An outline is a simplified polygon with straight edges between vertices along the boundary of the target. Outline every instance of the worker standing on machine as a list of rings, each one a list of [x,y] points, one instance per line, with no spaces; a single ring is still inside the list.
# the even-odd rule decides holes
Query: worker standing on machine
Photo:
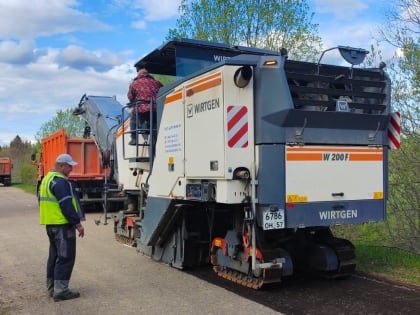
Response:
[[[49,296],[53,297],[55,301],[74,299],[79,297],[81,293],[69,290],[69,282],[74,265],[76,256],[76,229],[79,237],[84,237],[84,228],[80,221],[85,219],[76,195],[71,184],[67,178],[74,166],[78,164],[72,158],[69,154],[62,154],[57,157],[54,168],[44,177],[40,185],[39,195],[40,221],[40,225],[46,225],[46,230],[49,240],[49,254],[47,264],[47,288]]]
[[[151,104],[155,102],[160,87],[162,87],[162,83],[149,74],[146,63],[142,62],[136,65],[137,75],[131,83],[127,95],[130,103],[133,103],[132,113],[130,122],[131,138],[130,145],[137,145],[137,129],[141,133],[145,133],[144,131],[150,128],[150,111],[152,111],[153,121],[153,126],[156,126],[156,108],[151,108]]]

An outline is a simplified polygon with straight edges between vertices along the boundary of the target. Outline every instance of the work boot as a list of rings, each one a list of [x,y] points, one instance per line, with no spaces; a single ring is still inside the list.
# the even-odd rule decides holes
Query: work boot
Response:
[[[54,285],[54,280],[50,278],[47,278],[47,289],[49,297],[53,297]]]
[[[80,293],[79,292],[69,291],[71,290],[64,292],[53,296],[55,302],[66,300],[74,299],[80,297]]]

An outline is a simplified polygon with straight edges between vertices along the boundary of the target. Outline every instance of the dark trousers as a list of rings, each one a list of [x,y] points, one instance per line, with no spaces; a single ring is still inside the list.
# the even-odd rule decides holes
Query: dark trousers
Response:
[[[47,279],[52,279],[53,281],[62,280],[68,281],[70,279],[75,262],[76,252],[76,232],[74,227],[68,223],[64,225],[47,225],[46,229],[49,240],[49,255],[47,263]]]
[[[136,139],[136,134],[149,134],[150,132],[150,112],[138,113],[134,113],[134,111],[131,115],[130,126],[131,133],[131,137],[132,139]],[[154,111],[153,113],[152,111],[153,117],[153,127],[155,130],[156,126],[156,111]]]

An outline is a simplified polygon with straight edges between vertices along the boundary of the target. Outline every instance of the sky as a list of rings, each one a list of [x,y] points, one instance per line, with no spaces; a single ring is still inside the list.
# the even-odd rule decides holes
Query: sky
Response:
[[[170,28],[174,28],[179,15],[178,10],[180,0],[39,0],[33,0],[29,6],[27,0],[0,0],[0,146],[8,146],[17,135],[24,141],[35,142],[35,135],[45,123],[53,119],[58,111],[76,107],[83,94],[107,96],[115,96],[122,105],[127,103],[126,93],[130,82],[135,76],[134,63],[164,42]],[[310,11],[314,13],[313,22],[318,24],[318,34],[322,39],[324,49],[340,45],[357,47],[369,50],[371,44],[377,43],[374,38],[378,28],[385,20],[384,16],[389,0],[308,0]],[[393,55],[392,47],[381,47],[384,57]],[[328,62],[328,58],[334,58],[327,53],[322,61]]]

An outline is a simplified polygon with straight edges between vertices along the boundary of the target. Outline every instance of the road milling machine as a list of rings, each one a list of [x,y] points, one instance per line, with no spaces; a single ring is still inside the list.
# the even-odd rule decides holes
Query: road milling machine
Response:
[[[390,81],[382,64],[377,68],[364,69],[357,67],[368,52],[362,49],[340,46],[335,48],[346,61],[345,66],[331,65],[318,62],[304,62],[289,60],[285,49],[280,52],[187,39],[173,39],[138,61],[146,63],[150,73],[170,78],[171,82],[161,88],[156,100],[148,100],[157,113],[157,122],[147,130],[139,129],[137,145],[130,145],[129,113],[133,104],[122,105],[113,97],[84,96],[76,111],[86,120],[95,137],[108,139],[104,151],[114,168],[115,180],[130,198],[129,207],[115,215],[114,224],[117,239],[136,246],[139,252],[180,269],[210,263],[217,275],[247,287],[258,289],[269,283],[276,283],[300,270],[313,272],[328,277],[344,277],[355,271],[355,249],[350,241],[335,237],[329,228],[334,225],[358,224],[384,220],[387,195],[388,126],[390,121]],[[119,112],[115,117],[115,133],[100,127],[103,119],[111,117],[117,107]]]

